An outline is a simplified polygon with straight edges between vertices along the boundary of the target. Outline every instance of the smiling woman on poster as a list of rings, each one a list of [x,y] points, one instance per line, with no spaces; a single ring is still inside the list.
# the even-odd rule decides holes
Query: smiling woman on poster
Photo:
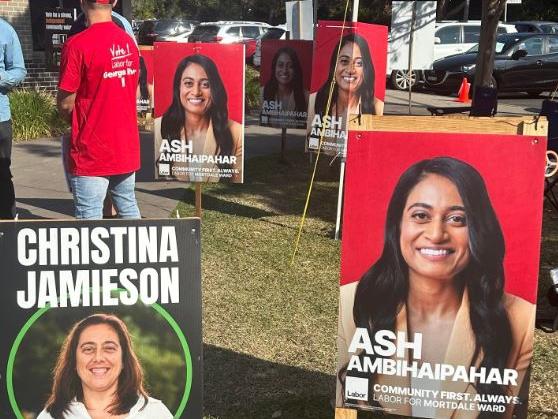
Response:
[[[265,85],[263,89],[263,107],[262,114],[269,110],[269,103],[278,104],[281,112],[287,112],[294,111],[304,115],[301,121],[306,122],[308,94],[304,87],[304,80],[302,66],[295,50],[289,47],[283,47],[278,49],[273,58],[271,65],[271,77]]]
[[[383,251],[380,257],[358,281],[341,287],[339,341],[339,377],[342,387],[350,376],[363,376],[348,361],[355,356],[349,352],[355,333],[365,331],[372,340],[378,331],[404,332],[403,336],[410,340],[420,335],[420,358],[414,359],[406,352],[407,361],[417,361],[419,366],[443,364],[452,367],[464,366],[468,374],[485,368],[486,375],[508,371],[508,380],[458,378],[420,377],[412,374],[368,374],[371,395],[383,385],[470,394],[519,396],[523,380],[531,361],[535,305],[504,291],[505,280],[503,263],[505,252],[504,236],[481,175],[470,165],[454,158],[440,157],[415,163],[403,173],[394,189],[387,209]],[[412,406],[375,395],[369,397],[370,405],[391,409],[400,414],[427,417],[478,418],[488,414],[475,410],[455,412],[453,406]],[[511,417],[514,406],[506,400],[505,407],[488,413],[492,417]],[[380,358],[377,354],[360,352],[357,357]],[[356,404],[360,402],[342,397],[345,403]]]
[[[174,76],[172,103],[163,115],[155,120],[154,128],[155,134],[156,165],[167,163],[170,167],[169,176],[176,179],[194,182],[214,182],[219,181],[240,182],[242,178],[242,125],[228,118],[227,93],[215,63],[205,55],[197,54],[186,57],[179,63]]]
[[[66,338],[59,355],[54,372],[52,392],[43,411],[39,415],[37,419],[50,419],[125,418],[132,417],[136,419],[171,419],[173,416],[161,401],[149,397],[144,388],[142,368],[132,346],[131,337],[124,322],[114,315],[94,314],[76,323]]]
[[[342,38],[338,56],[337,47],[332,51],[328,79],[317,92],[311,95],[309,108],[316,114],[323,115],[327,106],[331,84],[335,80],[329,112],[331,116],[346,117],[351,114],[369,114],[382,115],[384,103],[374,96],[375,71],[371,56],[369,47],[365,39],[356,33],[352,33]],[[343,125],[346,126],[346,120]]]

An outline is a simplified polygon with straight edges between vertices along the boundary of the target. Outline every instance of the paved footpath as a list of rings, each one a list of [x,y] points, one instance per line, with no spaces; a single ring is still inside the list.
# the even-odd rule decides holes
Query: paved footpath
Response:
[[[67,219],[73,217],[73,205],[72,196],[68,190],[62,168],[60,153],[60,143],[58,139],[40,139],[13,145],[12,165],[17,201],[17,209],[20,219]],[[151,133],[141,133],[142,153],[142,170],[137,174],[136,185],[137,197],[142,215],[148,218],[168,218],[183,195],[185,184],[178,182],[153,182],[153,152],[152,147],[153,141]],[[280,153],[281,130],[257,126],[257,118],[250,116],[246,118],[245,141],[245,159],[260,155]],[[413,115],[429,115],[426,106],[448,106],[459,105],[451,98],[413,92]],[[387,90],[385,114],[408,114],[408,93]],[[288,130],[287,149],[303,152],[305,130]],[[531,113],[531,109],[517,105],[508,105],[499,103],[499,115],[522,115]]]

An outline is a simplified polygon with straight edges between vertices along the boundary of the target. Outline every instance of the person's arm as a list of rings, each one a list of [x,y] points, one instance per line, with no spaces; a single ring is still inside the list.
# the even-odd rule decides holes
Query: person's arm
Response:
[[[82,56],[79,50],[72,47],[70,39],[65,45],[62,51],[60,67],[60,74],[57,98],[57,107],[61,117],[71,124],[72,118],[72,114],[75,105],[76,93],[81,83],[82,69]]]
[[[26,71],[22,52],[20,43],[14,28],[10,28],[10,38],[7,43],[5,48],[4,57],[5,70],[0,70],[0,88],[9,89],[13,88],[25,78],[27,72]]]
[[[57,107],[60,115],[66,122],[71,123],[72,119],[72,113],[74,109],[75,103],[76,93],[67,92],[63,90],[59,89],[57,96]]]

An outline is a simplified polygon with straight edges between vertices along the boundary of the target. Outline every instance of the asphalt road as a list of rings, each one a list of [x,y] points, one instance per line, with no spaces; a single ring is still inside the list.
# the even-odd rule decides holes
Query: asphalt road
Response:
[[[504,93],[499,95],[498,104],[498,116],[507,116],[537,114],[539,113],[543,100],[548,97],[550,93],[546,92],[537,98],[529,98],[527,94],[517,93]],[[456,94],[449,96],[441,96],[423,90],[412,91],[412,111],[414,115],[428,115],[427,106],[437,106],[441,107],[456,106],[467,106],[463,104],[456,102]],[[408,115],[408,92],[406,92],[389,89],[386,91],[385,112],[386,115]]]

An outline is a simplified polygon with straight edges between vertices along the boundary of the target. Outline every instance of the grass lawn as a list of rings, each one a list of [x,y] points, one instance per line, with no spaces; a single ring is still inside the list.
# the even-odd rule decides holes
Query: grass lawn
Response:
[[[340,244],[332,239],[334,226],[337,196],[338,164],[330,166],[324,157],[321,162],[309,210],[309,216],[294,265],[290,263],[298,226],[304,205],[311,168],[307,155],[290,154],[290,166],[280,164],[278,156],[257,157],[246,162],[245,175],[247,183],[243,185],[208,185],[203,188],[202,256],[204,351],[204,412],[207,419],[274,418],[333,418],[332,404],[335,382],[337,310]],[[556,417],[558,410],[558,334],[547,334],[537,330],[534,363],[531,384],[530,417]],[[546,210],[541,267],[541,301],[548,285],[548,269],[558,265],[558,217]],[[193,216],[194,191],[188,189],[178,209],[182,217]],[[540,304],[541,317],[550,317],[556,310],[546,304]],[[359,414],[359,418],[380,416],[371,414]]]

